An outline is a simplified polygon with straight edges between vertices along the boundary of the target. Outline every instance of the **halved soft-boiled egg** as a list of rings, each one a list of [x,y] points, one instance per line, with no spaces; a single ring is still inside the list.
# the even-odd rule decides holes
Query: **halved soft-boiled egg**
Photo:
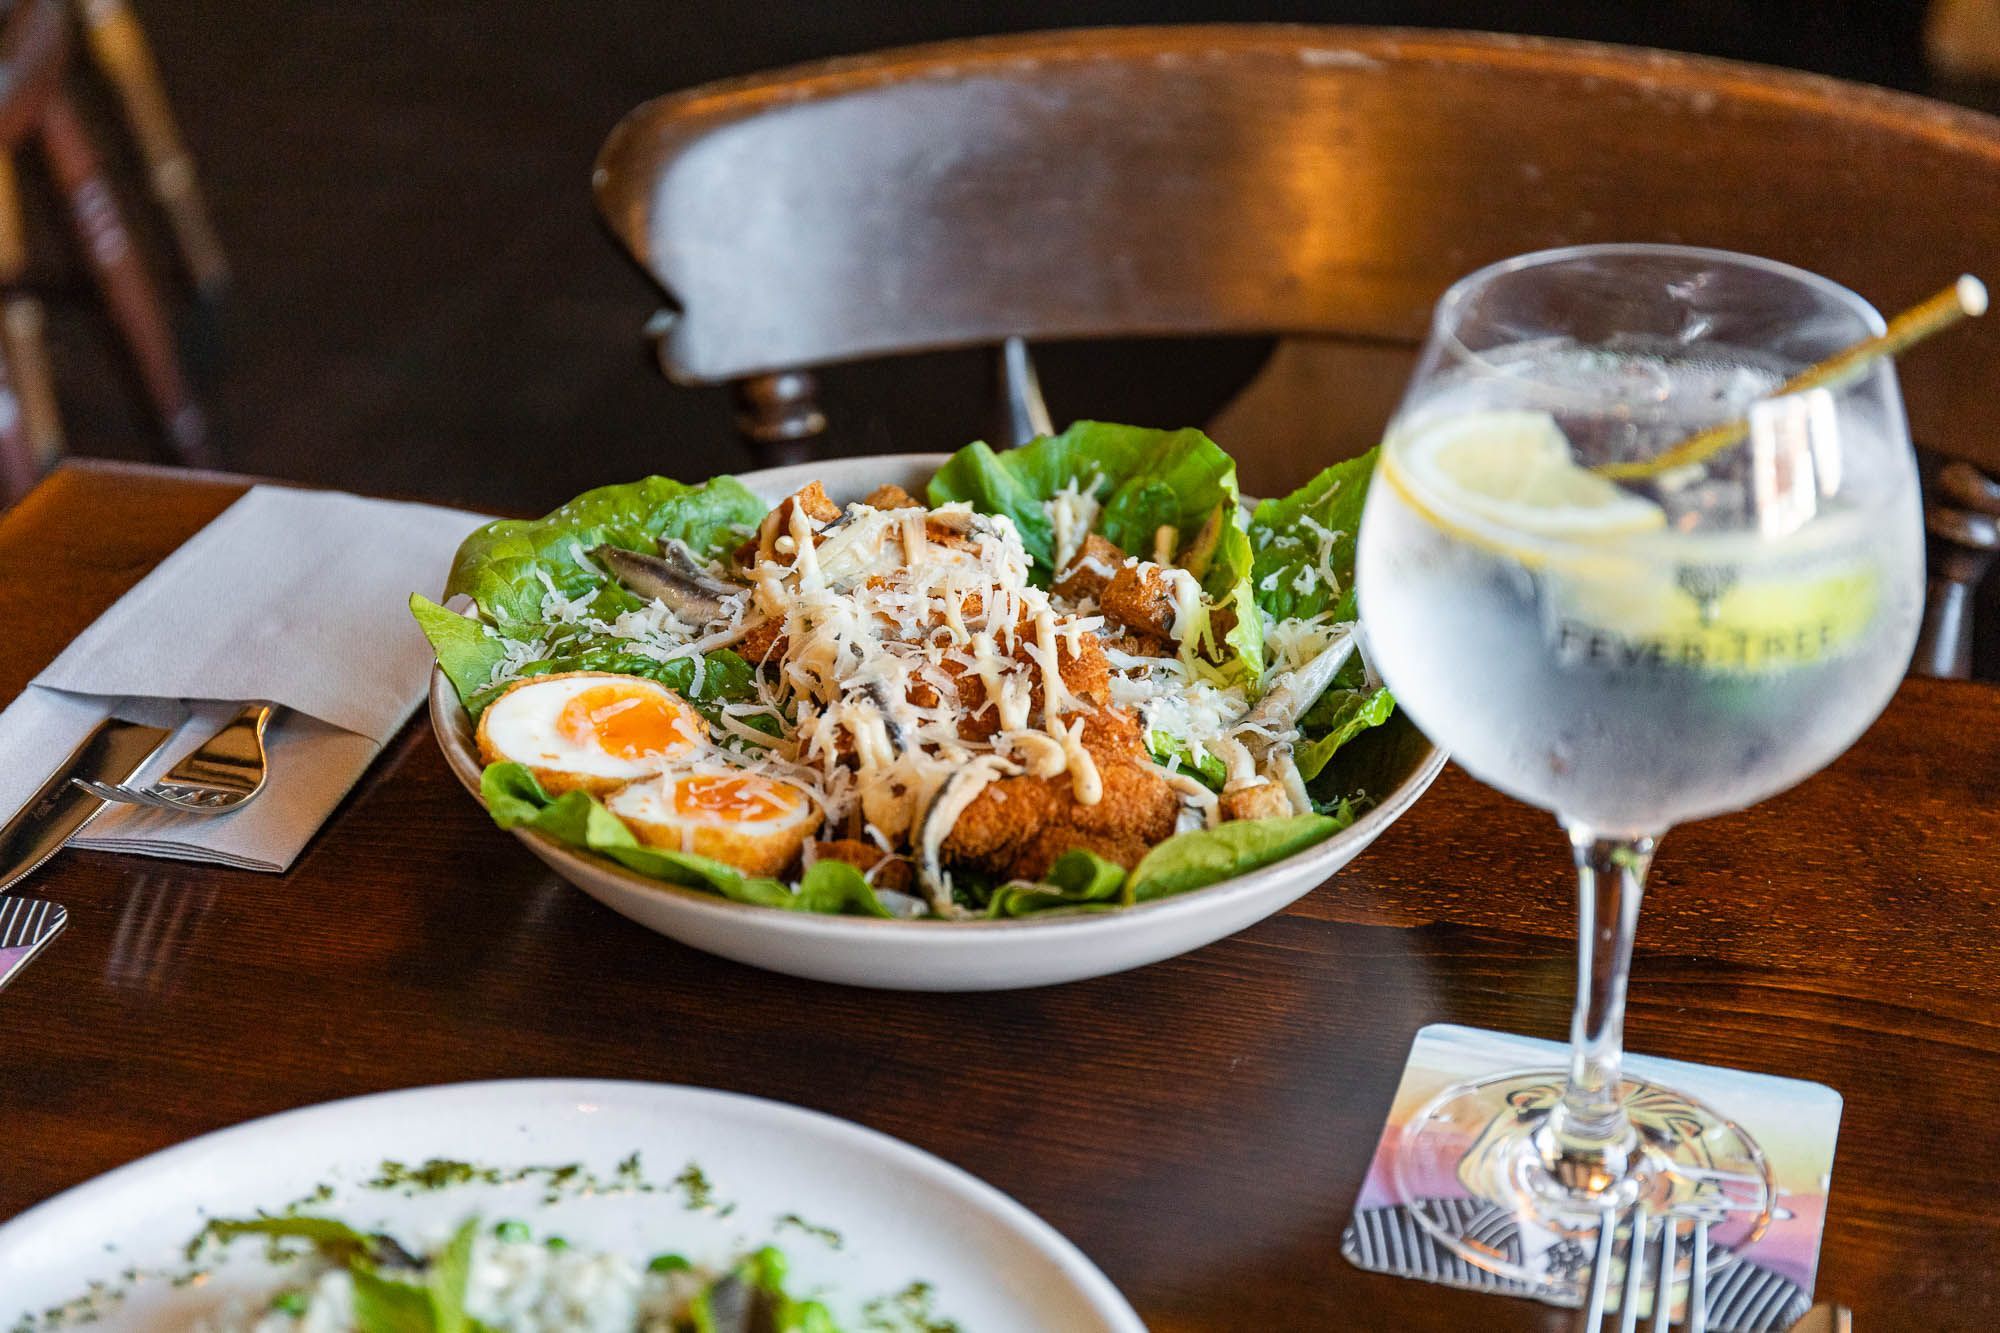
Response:
[[[636,779],[651,776],[706,743],[707,723],[678,693],[645,678],[598,672],[574,672],[527,678],[514,684],[482,712],[475,737],[484,762],[513,761],[527,766],[552,796],[578,789],[601,795]]]
[[[724,862],[752,875],[777,875],[797,858],[804,843],[821,823],[821,812],[802,789],[791,783],[754,772],[669,772],[656,779],[635,782],[607,798],[606,805],[645,844],[670,850],[690,852]]]

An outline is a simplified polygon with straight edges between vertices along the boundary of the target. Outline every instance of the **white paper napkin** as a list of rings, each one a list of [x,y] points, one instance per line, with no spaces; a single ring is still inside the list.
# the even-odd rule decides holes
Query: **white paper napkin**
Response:
[[[256,487],[180,548],[87,629],[0,716],[0,822],[12,817],[99,720],[111,715],[178,729],[137,780],[151,781],[222,726],[245,700],[268,700],[283,705],[266,736],[272,770],[267,790],[242,810],[219,816],[187,816],[123,806],[109,808],[72,841],[76,845],[277,871],[287,867],[425,695],[432,655],[406,606],[410,591],[438,592],[458,543],[486,518],[463,511],[278,487]]]

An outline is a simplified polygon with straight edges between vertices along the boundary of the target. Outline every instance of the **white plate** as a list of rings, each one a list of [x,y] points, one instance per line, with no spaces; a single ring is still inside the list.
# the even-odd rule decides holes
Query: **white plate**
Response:
[[[967,1330],[1143,1333],[1143,1324],[1105,1277],[1068,1241],[1005,1195],[934,1156],[850,1122],[761,1099],[681,1086],[605,1081],[523,1080],[414,1089],[325,1104],[246,1123],[157,1153],[43,1203],[0,1227],[0,1328],[84,1293],[93,1280],[119,1285],[124,1271],[183,1271],[182,1248],[210,1219],[278,1209],[327,1183],[334,1197],[303,1210],[410,1241],[449,1231],[468,1216],[527,1221],[536,1236],[559,1233],[574,1246],[618,1251],[640,1261],[665,1250],[718,1266],[763,1243],[779,1244],[791,1262],[793,1293],[821,1292],[844,1328],[861,1329],[864,1304],[922,1281],[934,1287],[936,1310]],[[578,1163],[605,1179],[634,1151],[646,1178],[664,1183],[694,1162],[713,1185],[715,1206],[691,1210],[679,1193],[570,1193],[551,1204],[538,1183],[460,1185],[412,1194],[366,1187],[386,1157],[414,1165],[436,1157],[500,1168]],[[253,1239],[231,1246],[231,1260],[198,1286],[175,1287],[162,1277],[141,1279],[92,1328],[174,1330],[229,1301],[281,1285]],[[782,1220],[787,1213],[839,1234],[839,1245]]]
[[[1355,783],[1377,800],[1350,828],[1281,862],[1211,887],[1116,912],[1038,920],[943,922],[825,916],[736,903],[709,893],[661,883],[527,829],[514,834],[559,875],[619,913],[668,937],[727,958],[791,975],[856,985],[915,990],[978,991],[1052,984],[1110,974],[1186,952],[1225,937],[1284,908],[1352,860],[1413,803],[1441,769],[1446,759],[1401,714],[1343,749],[1333,762],[1351,766]],[[848,503],[891,481],[919,495],[947,454],[917,454],[830,460],[744,474],[740,480],[771,505],[818,479],[835,503]],[[447,679],[434,669],[429,702],[432,725],[451,768],[476,798],[481,770],[469,719]]]

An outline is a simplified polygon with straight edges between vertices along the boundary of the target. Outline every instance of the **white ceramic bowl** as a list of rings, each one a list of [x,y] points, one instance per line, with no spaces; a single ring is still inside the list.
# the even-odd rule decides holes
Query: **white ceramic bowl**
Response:
[[[1003,1193],[926,1152],[851,1122],[781,1103],[700,1088],[614,1081],[526,1080],[459,1084],[378,1094],[291,1111],[212,1133],[117,1169],[26,1211],[0,1228],[0,1326],[86,1294],[97,1281],[122,1294],[90,1327],[117,1330],[183,1329],[233,1300],[252,1301],[284,1283],[253,1242],[239,1241],[201,1283],[175,1286],[171,1279],[189,1268],[183,1248],[212,1217],[245,1217],[326,1191],[301,1209],[420,1244],[471,1217],[524,1220],[536,1235],[560,1234],[576,1246],[637,1258],[670,1249],[716,1267],[761,1244],[783,1247],[796,1291],[821,1292],[845,1327],[860,1329],[864,1304],[921,1279],[934,1287],[938,1312],[971,1329],[1143,1333],[1143,1324],[1103,1274],[1072,1244]],[[414,1165],[438,1158],[501,1170],[575,1164],[605,1181],[631,1153],[647,1181],[662,1185],[692,1163],[713,1189],[715,1207],[697,1207],[684,1194],[581,1189],[548,1192],[540,1177],[510,1182],[467,1181],[409,1192],[368,1186],[386,1158]]]
[[[1323,842],[1256,872],[1182,895],[1118,911],[1038,920],[944,922],[825,916],[736,903],[705,892],[661,883],[527,829],[514,833],[556,873],[620,914],[676,940],[740,962],[811,979],[882,988],[943,991],[998,990],[1073,981],[1126,970],[1201,947],[1277,912],[1344,867],[1415,801],[1442,768],[1446,757],[1400,715],[1342,749],[1333,764],[1376,801],[1354,824]],[[858,500],[883,483],[894,482],[918,495],[947,455],[917,454],[830,460],[744,474],[739,479],[769,504],[817,478],[837,504]],[[443,753],[460,781],[477,797],[481,770],[468,717],[443,673],[433,671],[430,716]]]

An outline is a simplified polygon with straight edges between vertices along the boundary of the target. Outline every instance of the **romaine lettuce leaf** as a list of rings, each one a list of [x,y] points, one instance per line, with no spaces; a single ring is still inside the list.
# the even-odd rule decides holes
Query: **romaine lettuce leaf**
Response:
[[[577,554],[601,543],[650,553],[665,538],[678,538],[704,559],[711,559],[762,519],[767,507],[734,477],[721,476],[695,486],[656,476],[632,483],[601,487],[577,497],[539,520],[498,520],[472,533],[458,549],[444,597],[468,593],[491,621],[513,637],[511,627],[540,622],[542,601],[550,586],[568,600],[594,593],[593,606],[606,620],[641,603]]]
[[[752,697],[750,668],[732,653],[713,653],[705,659],[702,688],[694,692],[695,664],[691,658],[663,663],[632,650],[626,641],[570,623],[545,624],[541,608],[551,590],[569,602],[583,599],[587,614],[605,622],[643,603],[580,553],[601,543],[650,552],[665,538],[679,539],[704,558],[712,558],[760,521],[766,507],[736,479],[724,476],[693,486],[660,477],[590,491],[539,520],[491,522],[468,537],[457,553],[444,596],[470,595],[484,618],[505,641],[544,644],[544,655],[517,670],[519,676],[590,670],[645,676],[684,693],[697,705]],[[432,644],[443,670],[474,719],[500,690],[490,684],[495,668],[507,657],[507,644],[480,624],[413,595],[410,608]],[[775,721],[753,724],[776,732]]]
[[[1162,766],[1178,759],[1177,771],[1187,773],[1213,790],[1220,791],[1227,778],[1226,766],[1221,759],[1205,749],[1199,759],[1195,758],[1191,747],[1181,738],[1164,731],[1150,730],[1146,734],[1147,747],[1153,759]]]
[[[1323,694],[1301,722],[1301,735],[1312,737],[1295,747],[1294,759],[1302,778],[1309,781],[1319,774],[1338,749],[1366,729],[1386,722],[1393,713],[1395,702],[1387,687],[1372,690],[1336,688]]]
[[[1258,605],[1272,621],[1323,616],[1332,623],[1356,620],[1355,555],[1361,517],[1376,459],[1375,450],[1365,455],[1327,467],[1292,495],[1260,502],[1250,519],[1249,534],[1255,553],[1252,578]],[[1300,742],[1293,754],[1302,776],[1309,781],[1323,769],[1335,751],[1365,729],[1388,721],[1395,703],[1386,690],[1365,688],[1366,670],[1359,652],[1345,663],[1329,688],[1299,720]]]
[[[1356,544],[1363,507],[1376,460],[1376,451],[1330,466],[1289,496],[1259,502],[1248,524],[1249,541],[1255,552],[1252,573],[1256,603],[1274,620],[1311,617],[1332,608],[1338,619],[1354,619],[1352,594]],[[1321,564],[1329,566],[1338,584],[1329,587]]]
[[[1132,870],[1122,895],[1128,904],[1176,895],[1253,871],[1326,839],[1345,826],[1337,819],[1319,813],[1276,818],[1225,822],[1213,828],[1179,834],[1152,848]]]
[[[449,610],[416,593],[409,600],[410,609],[432,646],[440,667],[463,701],[482,689],[506,654],[505,645],[490,633],[481,622]]]
[[[481,795],[500,828],[530,827],[566,844],[599,854],[643,875],[681,886],[705,890],[735,901],[801,911],[885,917],[894,916],[854,867],[841,862],[818,862],[808,870],[797,891],[773,879],[749,876],[721,862],[697,855],[644,846],[620,820],[591,795],[576,790],[552,799],[525,767],[516,763],[491,764],[482,774]]]
[[[964,500],[980,511],[1010,517],[1034,562],[1035,578],[1045,584],[1054,572],[1054,534],[1045,504],[1070,484],[1091,489],[1101,505],[1094,530],[1132,555],[1150,558],[1159,526],[1172,524],[1182,544],[1192,543],[1219,512],[1222,526],[1215,550],[1202,552],[1200,582],[1211,603],[1232,622],[1223,634],[1212,636],[1204,625],[1181,649],[1193,658],[1204,636],[1221,640],[1211,645],[1227,667],[1256,681],[1263,669],[1262,624],[1252,608],[1252,548],[1240,508],[1234,460],[1198,429],[1164,430],[1082,421],[1060,433],[999,454],[977,441],[951,456],[929,483],[928,498],[933,506]]]
[[[1125,868],[1083,848],[1066,852],[1052,865],[1041,886],[1004,885],[993,891],[985,910],[989,918],[1018,918],[1052,910],[1097,911],[1116,908],[1127,877]]]
[[[366,1267],[356,1266],[349,1270],[352,1283],[353,1316],[358,1333],[440,1333],[432,1294],[425,1286],[385,1277]]]
[[[1235,461],[1197,429],[1162,430],[1080,420],[1061,433],[997,454],[981,441],[962,448],[940,468],[927,487],[932,506],[965,500],[981,512],[1007,515],[1013,521],[1043,580],[1053,575],[1054,538],[1045,503],[1070,484],[1093,491],[1102,506],[1095,530],[1131,554],[1145,556],[1152,552],[1157,526],[1171,522],[1184,540],[1193,538],[1219,502],[1236,495]]]

